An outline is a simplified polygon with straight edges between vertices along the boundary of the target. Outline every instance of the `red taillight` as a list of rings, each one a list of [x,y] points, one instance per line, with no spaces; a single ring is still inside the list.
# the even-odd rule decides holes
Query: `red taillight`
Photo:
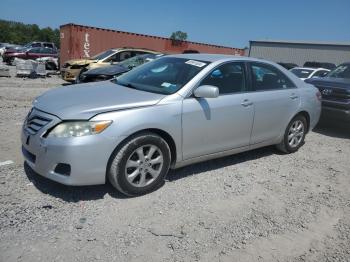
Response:
[[[320,101],[321,101],[322,97],[321,93],[319,92],[321,91],[317,91],[316,94],[317,99]]]

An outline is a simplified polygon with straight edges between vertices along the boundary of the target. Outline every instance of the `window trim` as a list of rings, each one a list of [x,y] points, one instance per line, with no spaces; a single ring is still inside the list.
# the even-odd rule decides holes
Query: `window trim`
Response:
[[[202,77],[194,86],[188,94],[185,99],[192,98],[197,98],[195,97],[194,96],[194,90],[198,88],[203,80],[219,67],[226,64],[231,63],[240,63],[243,65],[242,68],[244,70],[245,76],[244,78],[246,90],[238,92],[234,92],[230,93],[220,94],[220,91],[218,97],[229,95],[242,94],[246,93],[250,93],[252,91],[251,86],[251,84],[249,80],[249,72],[247,69],[247,65],[246,60],[229,60],[231,61],[226,61],[221,63],[218,65],[217,65]]]
[[[287,90],[296,89],[298,88],[294,81],[291,79],[277,67],[271,64],[259,61],[247,61],[247,67],[249,71],[250,78],[250,82],[251,92],[263,92],[276,91]],[[253,75],[252,64],[257,64],[266,65],[270,67],[272,67],[288,79],[294,86],[292,87],[275,89],[271,89],[255,90],[253,83]]]

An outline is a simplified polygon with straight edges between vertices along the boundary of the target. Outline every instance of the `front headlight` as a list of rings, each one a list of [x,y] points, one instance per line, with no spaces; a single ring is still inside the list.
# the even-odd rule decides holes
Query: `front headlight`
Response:
[[[48,137],[66,137],[64,138],[71,137],[78,137],[97,134],[100,133],[108,127],[112,122],[113,121],[73,121],[71,122],[64,122],[60,124],[55,127],[49,132]]]

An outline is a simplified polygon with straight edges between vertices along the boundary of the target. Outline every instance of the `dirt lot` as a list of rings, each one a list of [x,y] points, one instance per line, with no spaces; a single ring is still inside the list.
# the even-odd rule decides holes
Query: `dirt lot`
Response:
[[[323,126],[308,134],[305,145],[296,154],[282,155],[271,147],[190,166],[172,172],[162,188],[148,195],[135,198],[125,198],[115,192],[111,185],[84,187],[71,187],[63,186],[40,177],[24,166],[20,150],[19,136],[22,122],[34,98],[52,87],[64,83],[56,76],[44,79],[34,79],[0,78],[0,163],[11,159],[14,163],[0,166],[0,261],[215,261],[350,261],[350,131],[341,127]]]

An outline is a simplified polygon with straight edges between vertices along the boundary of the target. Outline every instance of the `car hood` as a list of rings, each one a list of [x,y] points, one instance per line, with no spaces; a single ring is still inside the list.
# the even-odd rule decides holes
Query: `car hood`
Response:
[[[138,107],[150,106],[158,103],[166,95],[157,94],[133,89],[116,84],[111,81],[102,81],[104,82],[81,84],[56,88],[45,93],[34,100],[33,105],[36,108],[40,110],[54,115],[64,120],[75,120],[79,119],[86,120],[100,113],[120,110]]]
[[[350,79],[342,78],[324,77],[322,78],[314,78],[306,79],[305,82],[312,84],[316,86],[338,87],[343,88],[350,88]]]
[[[86,59],[74,59],[66,61],[66,64],[73,65],[84,65],[92,63],[97,61],[98,60]]]
[[[102,67],[89,70],[83,74],[88,75],[106,75],[113,76],[117,74],[123,73],[129,71],[129,69],[123,66],[119,65],[111,65],[103,67]]]

